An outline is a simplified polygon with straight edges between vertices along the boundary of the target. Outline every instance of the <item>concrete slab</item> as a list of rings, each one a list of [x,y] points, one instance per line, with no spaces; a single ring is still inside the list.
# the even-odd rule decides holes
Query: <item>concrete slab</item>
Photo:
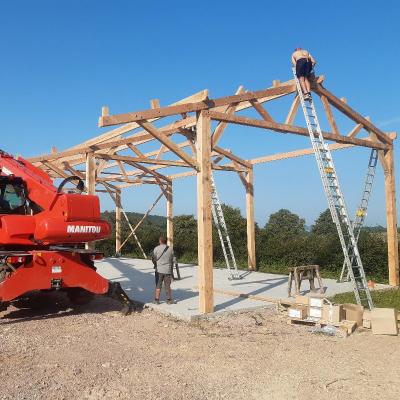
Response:
[[[108,258],[95,264],[99,273],[107,279],[120,282],[125,291],[131,298],[144,304],[162,313],[171,315],[180,319],[193,320],[201,317],[198,303],[197,276],[198,266],[189,264],[180,264],[181,280],[173,281],[173,294],[176,304],[169,305],[162,301],[160,305],[153,305],[154,295],[154,272],[153,265],[150,260],[123,258]],[[278,299],[287,299],[287,276],[257,272],[247,273],[243,271],[245,277],[241,280],[229,281],[227,269],[214,269],[214,285],[215,289],[244,293],[248,295],[259,295],[272,297]],[[263,307],[272,307],[273,303],[241,297],[233,297],[216,293],[214,294],[215,313],[234,312]],[[331,296],[338,293],[352,291],[351,283],[338,283],[332,279],[324,279],[323,283],[326,288],[326,295]],[[162,292],[162,298],[166,295]],[[303,294],[308,293],[306,289]],[[305,288],[308,283],[304,283]]]

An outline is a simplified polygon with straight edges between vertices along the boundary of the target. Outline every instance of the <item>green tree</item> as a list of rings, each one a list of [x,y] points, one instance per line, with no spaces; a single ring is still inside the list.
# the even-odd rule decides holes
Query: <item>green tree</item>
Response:
[[[334,234],[337,235],[337,230],[335,225],[332,219],[332,217],[329,209],[327,209],[321,213],[317,219],[312,227],[312,228],[311,232],[318,235],[330,235]]]
[[[179,258],[181,262],[197,262],[197,222],[193,215],[181,215],[179,216],[175,216],[173,220],[174,228],[174,249],[175,255]]]
[[[268,222],[265,227],[267,235],[273,237],[284,239],[288,239],[305,233],[305,220],[301,218],[297,215],[293,213],[286,209],[280,209],[277,213],[271,214]]]

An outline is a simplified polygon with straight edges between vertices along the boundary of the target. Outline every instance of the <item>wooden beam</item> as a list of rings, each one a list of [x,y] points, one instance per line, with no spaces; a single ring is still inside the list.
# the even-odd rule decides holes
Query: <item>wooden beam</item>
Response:
[[[263,128],[283,133],[291,133],[303,136],[309,136],[308,129],[306,128],[277,123],[245,117],[234,115],[236,116],[231,116],[221,113],[213,111],[206,111],[204,112],[214,120],[224,121],[241,125]],[[383,149],[387,149],[388,145],[376,143],[369,140],[359,139],[347,137],[348,136],[337,135],[327,132],[323,132],[323,137],[327,140],[331,140],[340,143],[345,143],[357,145],[365,147]]]
[[[379,129],[373,124],[357,112],[326,89],[320,84],[317,82],[313,88],[319,94],[325,96],[331,105],[332,105],[355,122],[360,123],[366,128],[373,132],[377,135],[378,139],[384,143],[391,145],[392,141],[384,132]]]
[[[395,180],[394,157],[394,147],[384,153],[384,159],[388,168],[384,171],[385,181],[386,216],[387,224],[388,263],[389,275],[389,284],[392,286],[399,286],[400,282],[399,273],[399,263],[398,240],[397,217],[396,197]]]
[[[152,109],[160,108],[160,103],[159,99],[152,99],[151,98],[150,103]]]
[[[253,170],[252,168],[247,171],[245,178],[246,180],[246,208],[247,230],[247,241],[248,263],[248,269],[252,271],[256,269],[256,256],[255,233],[254,205],[254,189]]]
[[[100,159],[113,160],[119,162],[123,161],[125,162],[140,163],[156,165],[160,165],[180,167],[191,167],[187,163],[182,161],[168,160],[164,160],[156,159],[145,157],[140,157],[122,156],[115,154],[111,155],[102,153],[96,153],[96,157]]]
[[[87,194],[90,195],[95,195],[96,185],[96,164],[95,157],[93,153],[87,153],[86,156],[86,186]],[[93,250],[95,247],[94,242],[87,242],[85,245],[86,249],[88,249]]]
[[[116,256],[120,256],[121,243],[121,191],[117,191],[115,194],[115,225],[115,254]]]
[[[103,134],[88,140],[69,149],[68,150],[82,149],[94,144],[99,144],[115,138],[121,135],[137,128],[139,125],[135,123],[131,123],[117,128],[107,132]],[[178,105],[180,104],[196,102],[204,100],[208,97],[208,90],[206,89],[201,91],[187,97],[176,102],[170,105]]]
[[[271,162],[276,161],[293,158],[314,154],[314,151],[311,147],[306,149],[301,149],[289,152],[280,153],[261,157],[249,160],[249,162],[253,165]],[[354,146],[350,144],[330,144],[328,148],[332,151],[342,149],[349,148]]]
[[[145,131],[141,131],[129,137],[119,139],[115,141],[110,141],[98,144],[93,144],[84,148],[78,148],[61,152],[57,154],[47,154],[36,157],[32,157],[27,160],[33,163],[56,159],[61,161],[61,159],[67,159],[64,161],[69,161],[69,158],[80,155],[85,152],[95,152],[112,148],[110,147],[118,146],[116,149],[117,151],[125,149],[131,144],[135,143],[138,144],[145,143],[155,138],[153,136]],[[159,129],[159,132],[165,135],[170,135],[178,131],[180,127],[193,126],[195,123],[195,117],[190,117],[183,120],[179,120],[164,127]]]
[[[50,162],[43,162],[43,165],[47,166],[50,169],[56,173],[59,177],[66,178],[70,176],[69,174],[68,174],[63,170],[57,167],[57,166]]]
[[[102,106],[101,113],[103,117],[108,116],[109,116],[109,107],[107,106]]]
[[[172,181],[167,184],[166,191],[166,205],[167,227],[167,242],[168,246],[173,247],[174,239],[174,237],[173,232],[174,234],[173,225],[173,190]]]
[[[163,191],[156,199],[144,214],[143,216],[138,222],[130,233],[126,238],[122,244],[118,247],[118,252],[120,252],[123,247],[127,242],[130,238],[131,236],[135,234],[137,230],[142,224],[159,201],[164,195]]]
[[[296,305],[295,301],[287,299],[288,298],[278,298],[269,296],[259,295],[255,295],[244,293],[234,291],[215,288],[214,293],[232,297],[236,297],[250,299],[258,301],[263,301],[271,303],[281,304],[287,306]]]
[[[336,135],[340,135],[340,133],[337,127],[336,122],[333,115],[329,102],[325,96],[321,95],[320,98],[328,120],[328,122],[331,128],[333,133]]]
[[[220,121],[219,120],[218,124],[214,130],[211,140],[212,142],[212,147],[214,147],[219,141],[227,125],[227,123]],[[232,104],[227,107],[224,111],[226,113],[230,115],[234,114],[238,106],[238,104]],[[245,92],[244,88],[241,84],[237,90],[235,94],[240,94]],[[251,105],[251,103],[249,103],[249,108]]]
[[[360,131],[363,127],[363,125],[362,124],[358,124],[346,135],[349,137],[355,137]]]
[[[139,121],[138,123],[148,132],[154,137],[167,147],[174,153],[188,164],[197,170],[197,162],[191,157],[179,148],[177,144],[176,144],[164,134],[161,132],[150,123],[149,122]]]
[[[131,231],[131,232],[135,239],[141,251],[144,258],[147,259],[146,253],[145,253],[139,240],[135,232],[123,207],[122,208],[121,200],[118,204],[120,208]],[[110,196],[116,205],[117,205],[117,201],[116,192],[115,194],[106,186],[104,186],[107,190]],[[119,248],[120,252],[121,248]]]
[[[248,162],[231,153],[230,151],[223,149],[217,146],[214,146],[214,150],[218,153],[223,155],[229,159],[236,162],[241,165],[247,168],[252,168],[252,165]]]
[[[272,117],[258,101],[257,99],[253,99],[255,100],[250,100],[250,102],[257,111],[261,116],[264,120],[273,122],[274,121]]]
[[[293,125],[293,123],[297,114],[298,109],[300,104],[300,99],[298,95],[296,95],[289,110],[287,117],[286,116],[285,124],[289,125]]]
[[[197,172],[197,212],[198,234],[198,250],[199,272],[199,308],[201,313],[209,313],[214,311],[213,288],[213,255],[212,232],[211,193],[211,143],[210,139],[211,131],[211,122],[209,117],[203,112],[197,113],[197,158],[199,169]]]
[[[287,93],[293,89],[291,86],[279,86],[253,92],[248,92],[237,95],[230,96],[214,99],[206,99],[206,100],[194,103],[189,103],[176,106],[170,106],[147,110],[122,114],[118,114],[99,118],[99,126],[101,127],[114,125],[133,122],[138,122],[142,120],[146,120],[191,112],[195,112],[211,108],[243,102],[274,95],[283,94]]]

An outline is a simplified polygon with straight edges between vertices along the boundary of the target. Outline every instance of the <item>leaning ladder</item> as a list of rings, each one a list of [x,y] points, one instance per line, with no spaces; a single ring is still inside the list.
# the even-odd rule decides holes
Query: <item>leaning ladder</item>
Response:
[[[347,210],[337,176],[330,149],[324,140],[312,99],[310,98],[306,104],[299,81],[293,67],[293,73],[295,80],[298,93],[305,118],[311,142],[316,158],[318,167],[331,214],[333,221],[337,228],[340,241],[353,286],[355,296],[357,303],[372,309],[373,304],[370,292],[367,283],[364,270],[352,226],[349,219]]]
[[[232,280],[241,279],[241,276],[239,275],[235,257],[231,243],[225,220],[221,204],[219,200],[218,194],[216,188],[215,182],[212,173],[211,176],[211,181],[212,213],[214,222],[217,229],[226,264],[229,272],[229,279]]]
[[[364,186],[362,197],[360,204],[356,211],[355,218],[352,224],[353,229],[357,244],[359,239],[361,228],[363,227],[367,213],[368,206],[375,174],[378,157],[378,153],[377,149],[371,149],[367,172],[365,177]],[[347,268],[347,265],[344,259],[341,273],[340,275],[339,282],[348,281],[350,280],[350,274]],[[346,278],[344,279],[345,274],[346,274]]]

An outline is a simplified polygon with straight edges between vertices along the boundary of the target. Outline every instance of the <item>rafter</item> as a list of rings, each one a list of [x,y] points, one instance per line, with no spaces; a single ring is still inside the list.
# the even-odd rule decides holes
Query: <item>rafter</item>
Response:
[[[164,134],[152,125],[151,123],[143,121],[139,121],[140,126],[143,128],[159,141],[167,147],[180,158],[184,161],[191,166],[196,169],[198,168],[196,159],[195,160],[186,153],[179,148],[175,143]]]
[[[308,129],[289,125],[265,121],[246,117],[232,116],[213,111],[204,111],[214,120],[224,121],[241,125],[263,128],[283,133],[291,133],[303,136],[309,136]],[[323,137],[326,139],[341,143],[355,144],[360,146],[385,149],[389,146],[383,144],[375,143],[369,140],[352,138],[345,136],[337,135],[327,132],[323,132]]]

